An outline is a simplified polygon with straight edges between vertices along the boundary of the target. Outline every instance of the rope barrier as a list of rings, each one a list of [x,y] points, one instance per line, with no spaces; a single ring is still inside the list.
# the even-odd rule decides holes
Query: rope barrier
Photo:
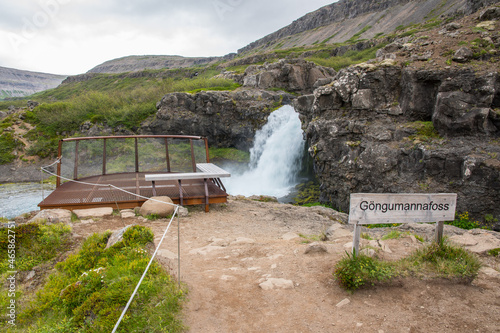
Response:
[[[180,287],[180,224],[178,211],[180,207],[180,205],[162,201],[137,194],[118,187],[114,185],[110,184],[97,184],[84,182],[71,179],[58,175],[46,169],[52,166],[57,163],[59,163],[62,157],[53,163],[45,167],[41,167],[42,173],[45,172],[49,174],[57,177],[64,180],[81,184],[85,185],[94,186],[109,187],[137,197],[173,206],[175,207],[174,213],[172,215],[168,225],[163,234],[150,260],[126,305],[113,329],[112,333],[115,333],[118,328],[135,296],[153,261],[176,215],[177,215],[178,219],[178,256],[179,260],[178,267],[178,271],[179,289]]]

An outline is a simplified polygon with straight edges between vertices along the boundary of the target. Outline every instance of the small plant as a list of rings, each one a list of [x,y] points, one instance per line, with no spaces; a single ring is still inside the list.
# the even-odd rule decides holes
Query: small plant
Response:
[[[361,254],[351,254],[346,251],[346,255],[335,265],[334,276],[342,288],[353,291],[367,284],[373,284],[376,282],[386,281],[390,279],[394,276],[394,270],[389,263],[382,262],[368,256]]]
[[[471,229],[479,228],[480,226],[479,222],[475,221],[471,219],[468,212],[463,212],[465,213],[457,214],[457,215],[454,221],[449,221],[444,223],[450,225],[452,225],[458,227],[462,229],[470,230]]]
[[[396,230],[392,230],[387,234],[382,237],[382,240],[395,239],[399,239],[401,237],[402,233],[400,231]]]
[[[369,240],[373,240],[373,238],[367,233],[361,233],[360,237],[363,239]]]
[[[439,243],[434,242],[423,248],[418,250],[408,259],[413,267],[409,269],[419,273],[426,272],[431,272],[439,277],[450,278],[456,278],[465,282],[470,282],[476,277],[481,266],[479,259],[474,255],[463,248],[454,246],[444,240]]]
[[[151,214],[149,214],[145,216],[146,219],[150,221],[154,221],[160,219],[161,219],[160,215],[155,213]]]
[[[492,249],[488,251],[488,254],[492,256],[499,256],[500,252],[500,248],[494,248],[496,249]]]

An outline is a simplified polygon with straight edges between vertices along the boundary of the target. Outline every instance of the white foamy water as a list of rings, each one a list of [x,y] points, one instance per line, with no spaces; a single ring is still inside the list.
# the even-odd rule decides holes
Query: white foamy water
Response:
[[[43,200],[42,193],[46,197],[52,192],[55,186],[45,184],[42,192],[41,183],[14,183],[12,184],[0,184],[0,217],[5,217],[10,219],[25,213],[35,210],[39,210],[38,204]]]
[[[291,106],[284,106],[270,114],[266,125],[256,133],[253,147],[250,151],[251,158],[248,170],[243,173],[237,174],[232,173],[231,177],[223,181],[229,194],[249,196],[254,195],[264,195],[282,197],[290,193],[297,183],[297,175],[301,168],[301,163],[305,142],[302,135],[301,124],[298,115]]]

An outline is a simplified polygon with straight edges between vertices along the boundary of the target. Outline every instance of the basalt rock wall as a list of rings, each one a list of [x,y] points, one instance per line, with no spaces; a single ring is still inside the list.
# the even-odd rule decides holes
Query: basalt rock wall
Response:
[[[315,171],[321,183],[321,200],[348,212],[350,193],[407,193],[446,192],[458,194],[458,211],[468,211],[479,219],[489,213],[500,218],[498,199],[500,195],[500,77],[498,72],[477,73],[463,69],[423,70],[407,69],[395,66],[359,66],[341,70],[330,84],[318,88],[312,94],[299,97],[294,104],[299,112],[310,147],[309,152],[314,159]]]

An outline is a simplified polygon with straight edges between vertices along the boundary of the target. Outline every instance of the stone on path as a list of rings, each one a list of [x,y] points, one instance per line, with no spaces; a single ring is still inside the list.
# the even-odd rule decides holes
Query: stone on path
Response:
[[[109,207],[101,207],[103,208],[99,208],[81,209],[73,210],[73,213],[80,219],[82,219],[94,217],[100,217],[111,216],[113,213],[113,208]]]
[[[336,307],[338,307],[339,308],[344,306],[350,303],[350,300],[347,298],[343,300],[336,305]]]
[[[325,245],[315,242],[316,243],[309,244],[305,251],[305,254],[323,254],[328,252],[328,251]]]
[[[140,209],[140,213],[142,216],[153,215],[157,215],[161,217],[165,217],[169,216],[173,214],[175,210],[175,206],[172,200],[167,196],[160,196],[158,197],[153,197],[148,200],[142,205]]]
[[[63,209],[46,209],[48,210],[43,210],[38,213],[33,218],[29,220],[30,223],[42,220],[45,220],[50,223],[67,223],[71,222],[71,211]]]
[[[120,213],[122,218],[135,218],[136,216],[135,211],[130,209],[123,209],[125,210],[121,210]]]
[[[260,288],[264,290],[283,289],[293,289],[294,287],[293,281],[284,279],[282,278],[267,278],[267,280],[259,284]]]
[[[288,241],[294,239],[299,238],[300,236],[293,232],[289,232],[285,234],[281,237],[284,240]]]
[[[496,248],[500,248],[500,239],[492,234],[486,231],[480,230],[470,230],[462,235],[458,235],[450,237],[449,240],[452,242],[464,246],[468,250],[475,253],[483,253]]]

